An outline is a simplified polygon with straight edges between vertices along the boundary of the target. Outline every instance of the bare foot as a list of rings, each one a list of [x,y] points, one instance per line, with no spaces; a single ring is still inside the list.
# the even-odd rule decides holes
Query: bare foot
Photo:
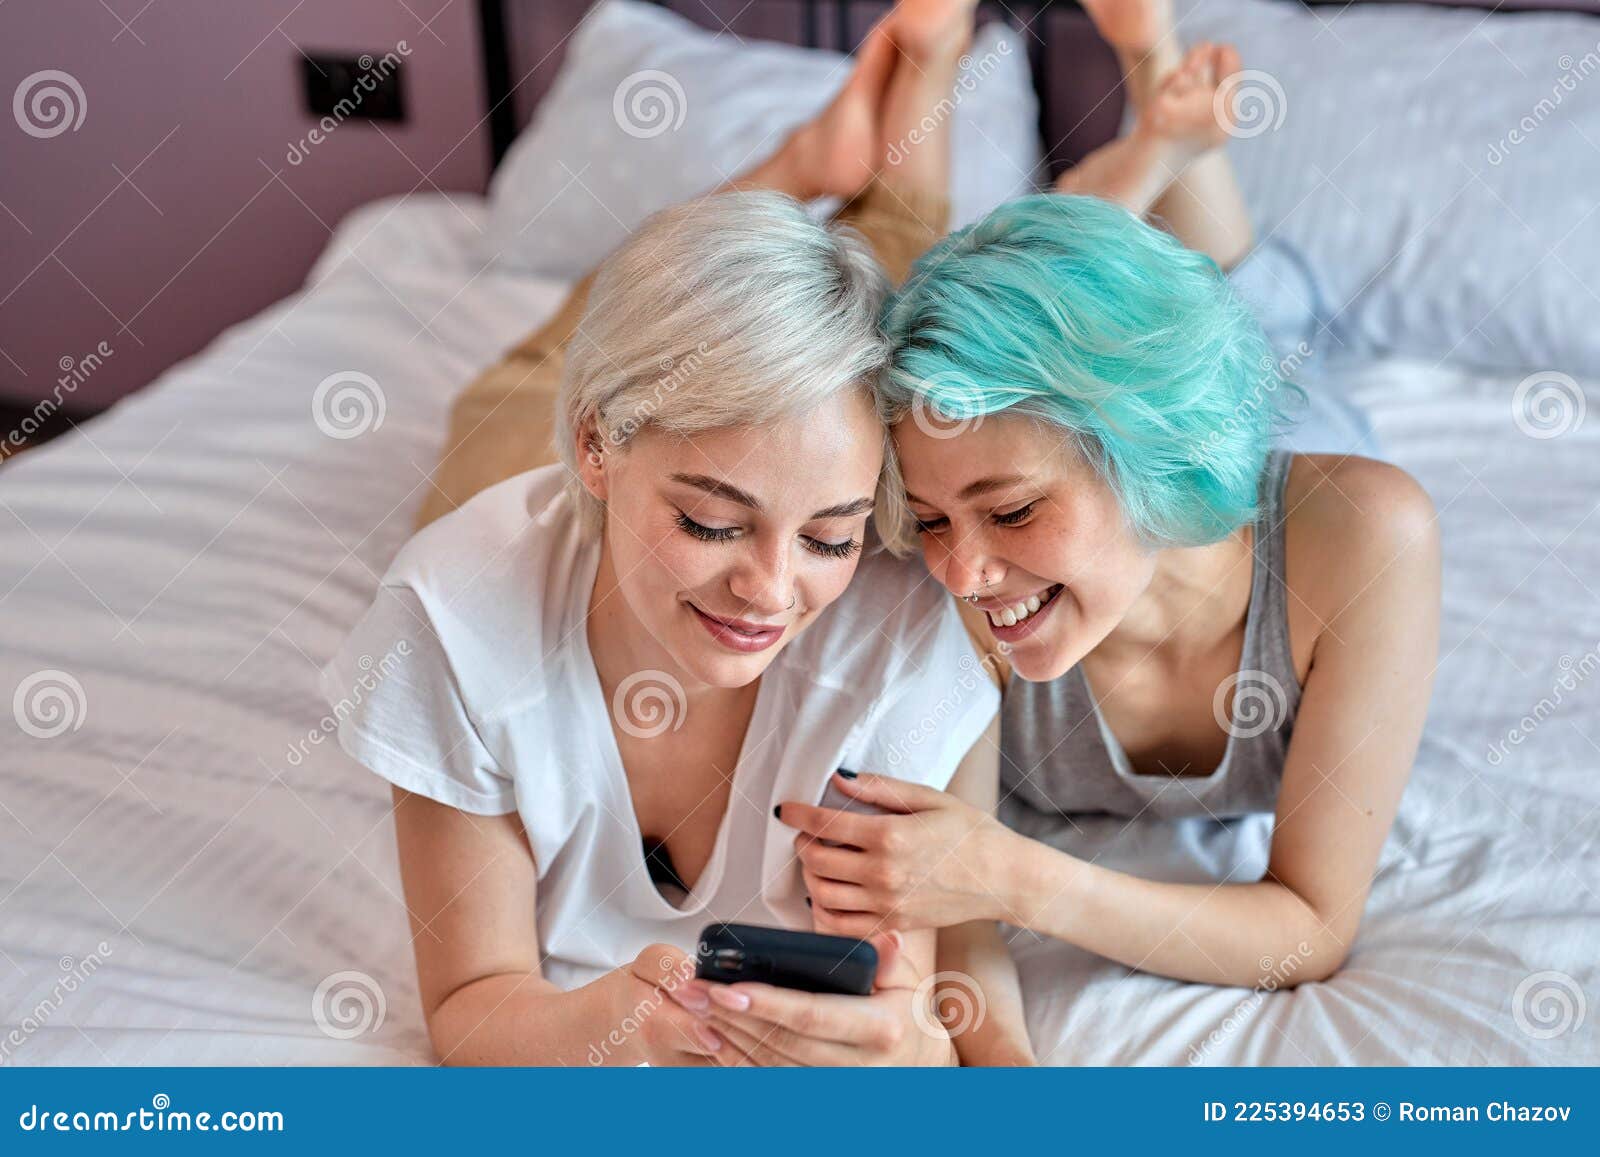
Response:
[[[882,22],[870,32],[858,50],[855,71],[834,99],[817,117],[795,130],[783,147],[779,157],[791,174],[791,190],[800,200],[833,195],[847,199],[862,191],[881,166],[883,150],[879,127],[880,109],[888,82],[896,66],[898,51]]]
[[[1101,37],[1114,48],[1125,54],[1143,55],[1151,51],[1173,30],[1172,0],[1080,0],[1081,5],[1089,15]]]
[[[897,0],[895,6],[882,22],[906,59],[919,68],[954,63],[970,46],[978,0]]]
[[[1240,69],[1240,56],[1232,46],[1201,43],[1191,48],[1177,68],[1161,81],[1140,114],[1134,132],[1168,143],[1185,161],[1224,144],[1234,126],[1229,102],[1216,99],[1224,82]]]

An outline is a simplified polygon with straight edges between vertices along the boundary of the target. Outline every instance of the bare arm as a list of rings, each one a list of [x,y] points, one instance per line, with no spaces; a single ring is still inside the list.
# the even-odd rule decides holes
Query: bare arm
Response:
[[[434,1047],[445,1065],[483,1065],[708,1064],[712,1050],[695,1018],[665,998],[686,958],[669,946],[651,945],[634,961],[577,990],[563,991],[542,976],[535,913],[537,871],[517,814],[477,817],[395,787],[394,812],[401,867],[424,1012]],[[641,1027],[627,1035],[620,1030],[626,1016]]]

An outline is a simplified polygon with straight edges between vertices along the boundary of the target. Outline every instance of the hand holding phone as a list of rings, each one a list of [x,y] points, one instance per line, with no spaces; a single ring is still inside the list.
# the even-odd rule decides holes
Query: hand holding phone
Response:
[[[741,924],[709,924],[701,933],[697,958],[696,977],[718,983],[754,981],[799,991],[863,996],[871,994],[878,969],[878,952],[872,944],[851,938]]]

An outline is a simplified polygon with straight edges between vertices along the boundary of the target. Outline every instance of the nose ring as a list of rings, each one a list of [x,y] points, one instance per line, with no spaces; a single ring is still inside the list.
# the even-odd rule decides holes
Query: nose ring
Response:
[[[798,594],[796,593],[793,597],[790,604],[784,609],[789,610],[793,610],[798,602]]]

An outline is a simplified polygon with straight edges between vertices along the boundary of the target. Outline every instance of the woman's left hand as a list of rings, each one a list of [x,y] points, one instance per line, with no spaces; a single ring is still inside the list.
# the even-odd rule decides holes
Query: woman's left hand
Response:
[[[982,919],[1007,919],[1008,913],[1000,871],[1008,862],[1005,844],[1016,837],[993,816],[946,792],[888,777],[860,773],[855,779],[836,775],[836,784],[844,793],[892,814],[868,815],[792,802],[782,803],[778,818],[801,831],[794,841],[819,931],[865,937],[884,928],[913,929],[942,928]]]
[[[953,1043],[931,1009],[931,994],[901,949],[897,932],[872,937],[880,959],[875,991],[869,996],[807,993],[754,982],[724,984],[695,980],[673,992],[673,999],[703,1019],[732,1046],[713,1055],[718,1063],[729,1066],[757,1065],[766,1067],[819,1066],[951,1066],[958,1063]]]

